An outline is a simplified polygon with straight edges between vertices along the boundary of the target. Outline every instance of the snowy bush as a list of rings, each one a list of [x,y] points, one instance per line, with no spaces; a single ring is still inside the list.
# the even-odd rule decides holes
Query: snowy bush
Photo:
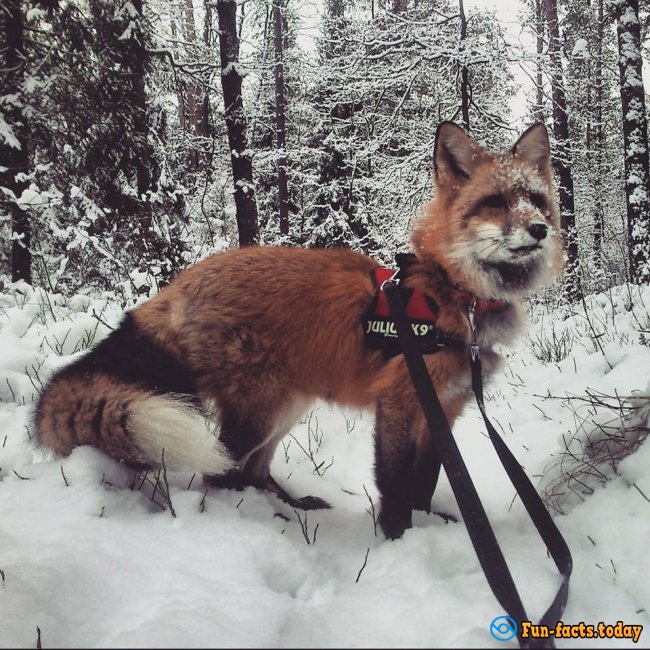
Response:
[[[544,469],[541,491],[545,504],[555,512],[564,513],[566,508],[582,501],[617,474],[620,462],[638,449],[650,431],[650,383],[644,392],[638,391],[626,398],[616,395],[606,395],[588,391],[585,396],[565,398],[564,403],[574,414],[576,421],[581,423],[576,431],[563,438],[564,448]]]

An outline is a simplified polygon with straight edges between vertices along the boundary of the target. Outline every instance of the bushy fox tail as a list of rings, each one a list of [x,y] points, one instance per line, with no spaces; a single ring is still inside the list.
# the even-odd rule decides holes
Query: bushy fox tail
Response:
[[[75,375],[64,370],[51,380],[40,397],[36,411],[36,421],[39,443],[62,455],[68,455],[75,446],[90,445],[102,449],[114,458],[136,465],[160,465],[164,454],[165,466],[171,469],[182,469],[214,475],[223,474],[235,466],[218,437],[215,424],[180,395],[170,394],[159,395],[136,385],[126,385],[108,376],[88,374]]]

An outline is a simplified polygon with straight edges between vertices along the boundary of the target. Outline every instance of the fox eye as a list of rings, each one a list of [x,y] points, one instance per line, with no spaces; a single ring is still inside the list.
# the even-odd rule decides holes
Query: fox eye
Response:
[[[547,203],[546,199],[544,195],[539,193],[531,193],[530,198],[531,203],[538,209],[543,212],[547,207]]]
[[[502,209],[508,207],[507,202],[503,195],[499,194],[494,194],[487,197],[483,200],[483,204],[485,207]]]

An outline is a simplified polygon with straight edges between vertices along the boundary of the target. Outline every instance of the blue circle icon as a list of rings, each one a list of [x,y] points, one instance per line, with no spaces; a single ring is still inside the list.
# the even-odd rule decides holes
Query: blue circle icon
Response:
[[[490,624],[490,633],[496,640],[504,642],[508,641],[515,637],[518,628],[517,623],[512,617],[506,616],[499,616],[494,618]]]

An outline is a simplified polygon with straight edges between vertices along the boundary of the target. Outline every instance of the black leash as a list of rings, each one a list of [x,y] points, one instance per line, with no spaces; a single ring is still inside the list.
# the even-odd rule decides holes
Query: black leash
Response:
[[[555,648],[553,639],[521,638],[521,622],[529,620],[504,557],[468,471],[457,446],[413,333],[398,287],[398,281],[392,279],[381,285],[388,301],[391,313],[411,378],[430,430],[433,443],[441,459],[476,553],[489,585],[497,599],[509,616],[518,622],[517,634],[521,648]],[[572,558],[567,545],[532,484],[518,462],[487,418],[483,397],[480,351],[477,345],[473,306],[469,313],[473,336],[470,352],[472,384],[478,404],[497,454],[562,577],[562,583],[551,604],[539,622],[552,628],[562,616],[568,596],[569,579],[572,571]]]

